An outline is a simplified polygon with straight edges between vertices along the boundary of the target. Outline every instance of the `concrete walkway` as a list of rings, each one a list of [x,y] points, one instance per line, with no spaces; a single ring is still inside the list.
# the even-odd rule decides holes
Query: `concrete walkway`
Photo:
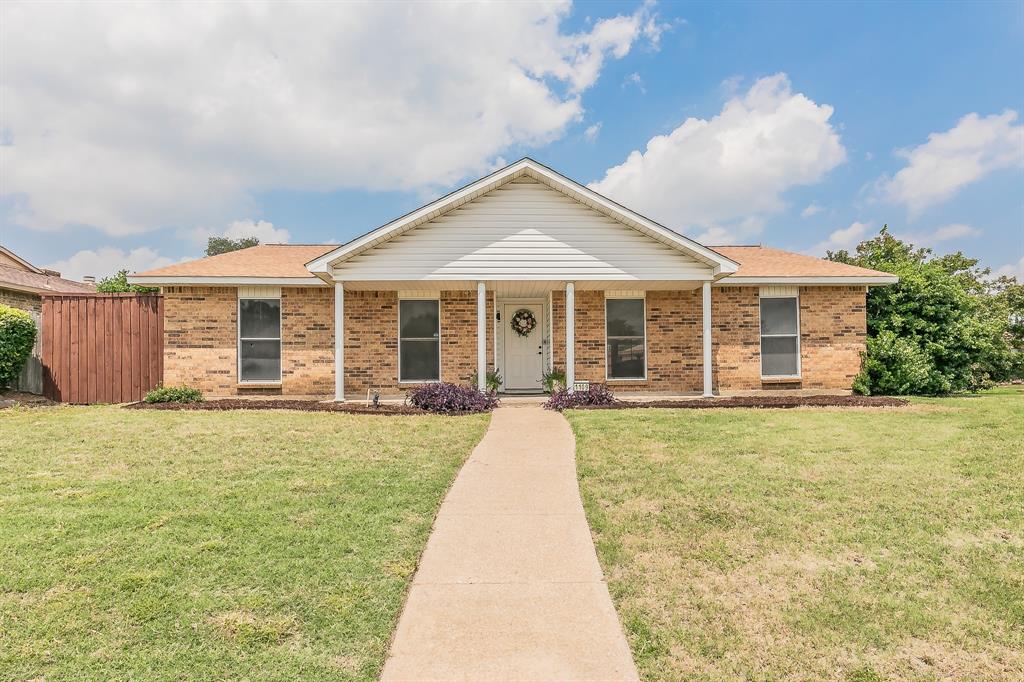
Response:
[[[601,572],[581,503],[576,477],[573,434],[563,416],[534,405],[499,408],[493,415],[490,428],[465,465],[443,503],[402,614],[382,677],[383,682],[403,680],[559,680],[635,680],[639,678]]]

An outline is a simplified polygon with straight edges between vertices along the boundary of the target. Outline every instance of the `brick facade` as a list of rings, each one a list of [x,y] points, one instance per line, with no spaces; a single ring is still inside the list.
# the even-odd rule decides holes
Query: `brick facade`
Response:
[[[18,309],[37,313],[41,313],[42,308],[41,301],[41,297],[37,294],[33,294],[5,288],[0,288],[0,304]]]
[[[800,293],[802,380],[781,385],[762,382],[760,374],[759,304],[757,287],[715,287],[712,295],[714,379],[716,390],[731,391],[786,387],[847,390],[859,369],[866,324],[864,287],[802,287]],[[193,385],[214,396],[253,392],[238,386],[236,363],[237,290],[233,288],[199,287],[169,287],[165,289],[165,383]],[[646,293],[647,379],[610,382],[615,390],[670,393],[699,392],[702,387],[701,293],[699,289],[682,291],[650,291]],[[332,288],[282,288],[282,380],[280,388],[263,388],[258,391],[296,395],[333,395],[334,332]],[[345,344],[346,392],[349,397],[363,397],[370,388],[393,394],[404,392],[408,385],[398,383],[398,293],[394,291],[346,291],[345,296]],[[446,291],[440,293],[442,380],[467,384],[476,369],[476,291]],[[605,308],[603,291],[576,291],[576,378],[605,382]],[[551,300],[552,353],[555,369],[565,369],[565,292],[555,291]],[[492,370],[494,298],[490,291],[487,300],[487,360]]]

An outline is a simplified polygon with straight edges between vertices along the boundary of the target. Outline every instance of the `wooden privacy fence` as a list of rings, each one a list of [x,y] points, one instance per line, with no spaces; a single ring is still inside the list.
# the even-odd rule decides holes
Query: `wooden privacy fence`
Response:
[[[141,400],[145,393],[160,384],[163,372],[163,297],[157,294],[71,294],[43,296],[42,331],[43,394],[54,401],[80,404],[129,402]]]

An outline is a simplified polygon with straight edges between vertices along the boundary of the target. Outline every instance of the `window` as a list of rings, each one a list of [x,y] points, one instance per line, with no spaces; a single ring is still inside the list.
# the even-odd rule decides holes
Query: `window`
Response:
[[[798,299],[794,297],[761,297],[760,302],[761,363],[763,377],[798,377],[800,373],[799,346],[799,322]]]
[[[440,379],[439,300],[399,300],[399,382],[436,381]]]
[[[606,333],[607,379],[644,379],[646,374],[645,341],[645,300],[640,299],[606,299]]]
[[[281,372],[280,299],[256,298],[241,298],[239,302],[239,381],[244,382],[281,382]]]

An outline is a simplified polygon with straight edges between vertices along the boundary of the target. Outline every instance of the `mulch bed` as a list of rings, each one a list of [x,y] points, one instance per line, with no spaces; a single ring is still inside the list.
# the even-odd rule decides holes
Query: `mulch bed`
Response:
[[[822,395],[820,396],[743,396],[720,398],[704,398],[688,400],[655,400],[642,402],[622,401],[606,406],[582,406],[574,409],[631,409],[654,408],[694,409],[729,408],[767,408],[780,409],[803,407],[902,407],[908,405],[909,401],[899,398],[878,396],[840,395],[832,396]]]
[[[379,415],[384,416],[423,415],[431,413],[419,408],[406,405],[386,403],[376,407],[362,403],[340,403],[305,400],[274,399],[266,400],[240,399],[217,399],[195,403],[152,403],[138,402],[125,405],[126,409],[161,410],[211,411],[248,410],[287,410],[313,412],[326,412]],[[456,417],[466,413],[450,413]]]
[[[40,395],[17,391],[7,391],[5,392],[0,392],[0,409],[16,406],[29,407],[51,407],[59,404]]]

